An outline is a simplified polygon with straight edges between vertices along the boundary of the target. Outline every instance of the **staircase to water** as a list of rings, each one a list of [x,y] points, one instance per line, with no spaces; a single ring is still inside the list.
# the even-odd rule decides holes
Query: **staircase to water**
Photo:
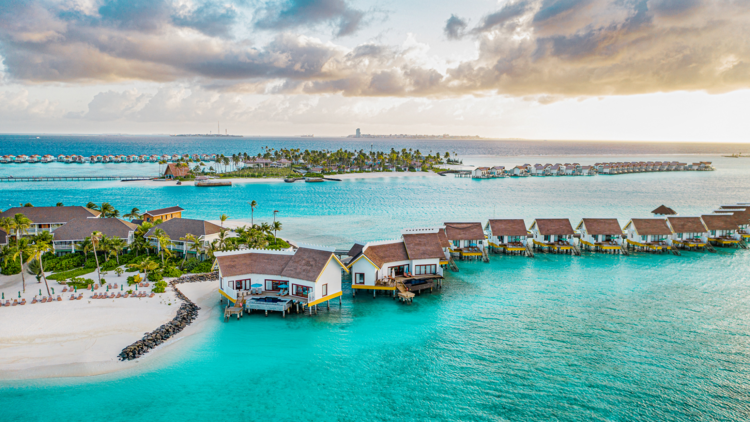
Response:
[[[535,256],[529,243],[527,242],[525,246],[526,251],[526,255],[527,257],[531,257],[533,258]]]
[[[448,259],[450,269],[454,272],[458,272],[459,270],[459,269],[452,256]]]

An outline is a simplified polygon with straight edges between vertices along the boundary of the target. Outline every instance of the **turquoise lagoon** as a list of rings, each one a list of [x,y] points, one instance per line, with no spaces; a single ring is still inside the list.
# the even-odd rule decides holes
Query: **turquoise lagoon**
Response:
[[[54,379],[0,383],[0,407],[4,420],[141,421],[184,420],[469,420],[745,420],[750,416],[750,308],[750,250],[720,250],[717,254],[685,253],[681,256],[638,254],[625,257],[584,253],[581,257],[538,254],[536,258],[492,256],[492,263],[459,263],[460,273],[450,273],[442,291],[419,296],[410,307],[384,297],[352,296],[346,289],[341,309],[336,305],[314,317],[292,315],[287,318],[254,316],[224,324],[218,317],[180,347],[149,359],[138,370],[82,379]],[[185,217],[217,219],[220,214],[250,219],[249,200],[260,202],[254,218],[268,222],[277,209],[287,237],[295,240],[344,247],[355,241],[397,237],[402,228],[435,225],[448,220],[485,220],[491,216],[553,217],[615,216],[624,224],[631,217],[643,217],[662,202],[686,215],[708,212],[721,203],[750,202],[750,173],[743,159],[724,159],[714,156],[685,157],[687,161],[706,159],[716,162],[717,172],[474,181],[449,177],[426,177],[375,179],[316,184],[252,183],[207,190],[190,187],[150,187],[118,182],[1,184],[0,204],[70,205],[109,201],[122,211],[137,205],[141,210],[178,204],[187,209]],[[14,168],[14,176],[56,169],[38,164]],[[521,164],[536,159],[474,157],[468,160]],[[567,157],[551,157],[537,161],[575,161]]]

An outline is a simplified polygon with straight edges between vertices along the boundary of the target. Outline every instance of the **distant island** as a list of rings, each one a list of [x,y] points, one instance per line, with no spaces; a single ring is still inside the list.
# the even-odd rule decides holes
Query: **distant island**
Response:
[[[237,135],[219,134],[171,134],[170,137],[205,137],[228,138],[242,138],[245,136],[241,135]]]
[[[485,139],[477,135],[452,135],[448,134],[438,135],[416,134],[411,135],[409,134],[389,134],[385,135],[367,134],[362,134],[358,127],[355,134],[346,136],[349,138],[365,138],[372,139],[370,138],[387,139]]]

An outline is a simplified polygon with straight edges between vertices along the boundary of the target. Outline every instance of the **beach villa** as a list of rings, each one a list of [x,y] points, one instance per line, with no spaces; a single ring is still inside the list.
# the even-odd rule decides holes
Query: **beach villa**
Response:
[[[528,257],[527,250],[528,233],[525,223],[523,219],[490,219],[485,227],[488,238],[488,246],[495,252],[501,252],[515,254],[526,254]]]
[[[563,253],[580,254],[575,244],[574,231],[569,219],[557,218],[543,218],[541,219],[535,219],[529,230],[531,234],[534,249],[540,249],[557,253]]]
[[[736,216],[729,214],[711,214],[709,215],[702,215],[701,217],[709,233],[708,240],[712,245],[725,247],[730,246],[739,246],[741,241],[741,235],[738,234],[739,228]]]
[[[667,222],[672,232],[670,239],[670,244],[676,248],[692,250],[698,248],[705,248],[708,241],[708,231],[700,216],[667,216]]]
[[[73,220],[94,217],[99,217],[100,212],[80,206],[62,206],[60,207],[16,207],[10,208],[0,214],[0,218],[7,217],[12,218],[19,213],[24,215],[33,222],[24,235],[33,236],[45,231],[52,232]],[[8,233],[13,236],[16,233]]]
[[[635,218],[630,220],[624,228],[627,236],[626,242],[631,247],[638,250],[646,251],[663,252],[666,250],[671,250],[670,239],[672,235],[672,231],[668,225],[666,219],[661,217],[655,218]]]
[[[440,228],[403,230],[401,239],[371,242],[364,244],[356,244],[350,252],[351,256],[346,267],[351,271],[353,292],[360,290],[372,290],[374,295],[379,290],[397,292],[402,299],[411,299],[414,292],[433,288],[443,277],[443,265],[447,263],[445,253],[441,245],[441,241],[439,236]]]
[[[98,231],[111,238],[119,238],[125,241],[126,245],[131,245],[133,241],[133,235],[138,226],[132,223],[116,218],[102,218],[91,217],[72,220],[54,231],[53,235],[54,239],[54,251],[56,255],[61,255],[76,252],[83,250],[78,245],[91,235],[94,231]]]
[[[319,304],[326,303],[330,308],[330,301],[338,297],[341,305],[342,290],[341,286],[342,270],[347,271],[345,267],[334,254],[334,249],[309,246],[302,246],[296,250],[245,250],[215,253],[216,258],[215,265],[219,272],[219,292],[223,298],[248,311],[257,310],[282,312],[283,317],[292,310],[309,309],[311,313]]]
[[[581,247],[592,251],[596,251],[608,253],[621,253],[623,244],[623,231],[617,219],[615,218],[583,218],[576,228],[580,235],[580,241]]]
[[[176,218],[169,220],[151,228],[146,235],[152,245],[159,250],[161,248],[155,236],[156,229],[162,229],[169,237],[171,241],[168,248],[171,252],[176,253],[180,256],[187,254],[202,260],[206,258],[206,250],[214,240],[217,240],[222,229],[221,227],[210,222],[203,220]],[[183,240],[188,234],[192,234],[197,239],[197,243]],[[228,232],[226,237],[234,237],[236,234]]]
[[[490,168],[488,167],[476,167],[472,172],[472,178],[479,179],[483,179],[491,177],[490,174]]]
[[[488,263],[489,259],[485,247],[486,237],[481,222],[448,222],[444,224],[446,236],[450,244],[450,251],[452,256],[464,259],[476,259],[481,258]]]
[[[738,205],[730,206],[722,205],[719,210],[715,210],[714,213],[721,214],[730,214],[734,215],[738,226],[738,237],[741,237],[744,242],[750,239],[750,206],[744,205]]]
[[[183,163],[169,163],[164,171],[163,178],[168,179],[174,179],[184,177],[188,175],[190,171],[189,167],[185,165],[180,165]]]
[[[162,220],[163,223],[174,218],[181,218],[181,213],[185,210],[178,206],[169,207],[161,209],[146,211],[142,216],[143,221],[154,223],[157,220]]]

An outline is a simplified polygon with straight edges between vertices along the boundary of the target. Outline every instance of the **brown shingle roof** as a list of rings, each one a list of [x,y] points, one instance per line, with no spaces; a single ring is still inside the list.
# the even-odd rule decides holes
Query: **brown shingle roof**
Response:
[[[190,170],[188,166],[181,166],[176,163],[169,163],[165,171],[164,175],[170,174],[176,177],[183,177],[188,175]]]
[[[678,213],[677,212],[670,208],[665,206],[666,205],[662,205],[657,208],[651,212],[652,214],[669,215],[675,215]]]
[[[728,209],[724,210],[717,210],[713,212],[722,215],[731,215],[734,217],[735,221],[738,225],[745,225],[750,224],[750,210],[744,211],[732,211]]]
[[[702,215],[701,217],[705,224],[708,230],[738,230],[738,225],[736,222],[736,217],[732,215],[713,214],[711,215]]]
[[[408,257],[413,260],[420,259],[432,259],[436,258],[443,259],[445,258],[445,254],[442,249],[440,244],[440,240],[437,233],[419,233],[417,234],[403,234],[404,244]]]
[[[14,207],[0,213],[0,217],[12,217],[19,212],[37,224],[60,223],[66,223],[72,220],[80,218],[94,217],[99,216],[100,212],[96,211],[80,206],[65,206],[61,207]]]
[[[622,230],[617,219],[615,218],[583,218],[582,221],[585,226],[587,233],[593,235],[622,235]]]
[[[315,282],[333,256],[332,252],[301,247],[293,255],[252,252],[217,257],[222,276],[231,277],[254,274],[286,277]]]
[[[491,232],[493,236],[527,236],[527,230],[523,219],[490,219],[489,222]]]
[[[450,243],[448,239],[444,229],[440,228],[438,232],[438,237],[440,242],[440,246],[444,248],[446,247],[450,247]]]
[[[410,260],[409,259],[403,240],[397,242],[380,245],[367,246],[362,253],[376,265],[381,268],[385,263]]]
[[[571,235],[575,234],[572,225],[568,219],[544,218],[546,219],[536,219],[535,223],[540,234],[543,235]]]
[[[144,215],[147,214],[153,217],[154,216],[158,216],[176,212],[184,211],[185,210],[178,206],[175,206],[171,207],[148,211],[145,212]]]
[[[174,218],[160,224],[150,229],[146,236],[153,236],[156,229],[159,228],[163,230],[169,235],[172,240],[177,240],[188,234],[192,234],[197,237],[218,233],[220,232],[221,227],[204,220]]]
[[[667,218],[670,225],[675,233],[704,233],[707,231],[700,217],[681,217],[671,216]]]
[[[671,235],[672,233],[666,222],[666,219],[662,218],[646,218],[640,219],[636,218],[631,220],[636,230],[639,235]]]
[[[447,239],[452,240],[476,240],[485,239],[485,235],[481,223],[477,222],[459,223],[461,222],[449,222],[445,224],[444,222]]]
[[[127,240],[130,232],[134,231],[138,226],[120,219],[114,218],[81,218],[72,220],[53,232],[54,241],[67,241],[82,240],[90,236],[94,231],[98,231],[109,237],[115,237]]]
[[[364,246],[363,244],[355,243],[352,247],[347,254],[347,256],[352,257],[352,258],[357,256],[361,253]]]

